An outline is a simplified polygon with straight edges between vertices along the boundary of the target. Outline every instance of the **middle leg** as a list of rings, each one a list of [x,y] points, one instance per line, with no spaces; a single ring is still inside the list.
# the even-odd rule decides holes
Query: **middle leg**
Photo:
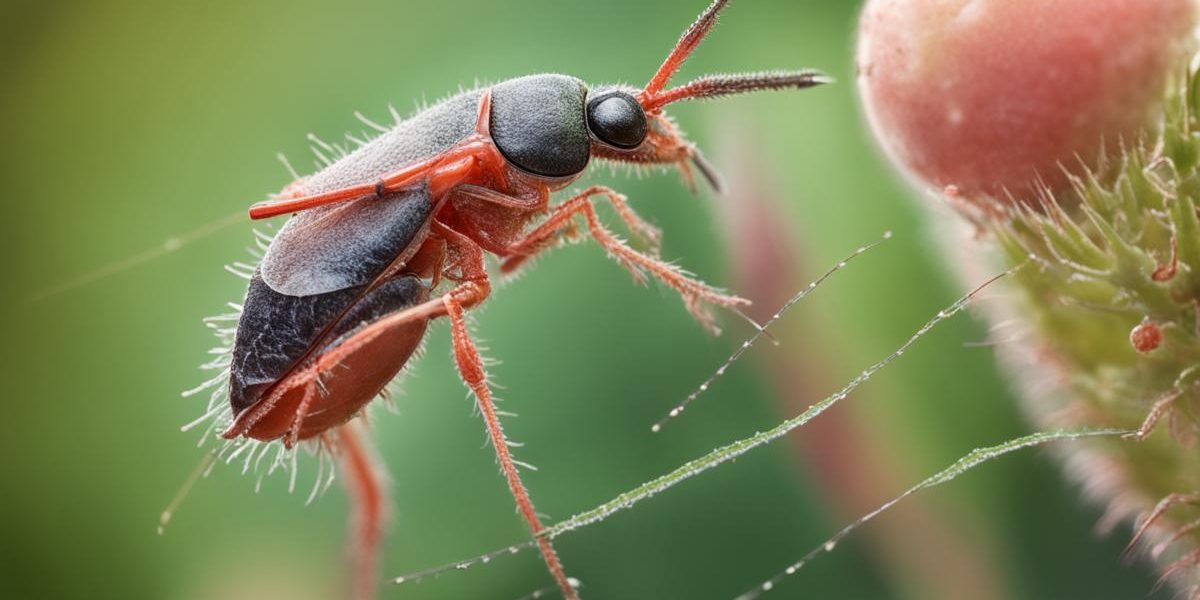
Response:
[[[636,282],[644,283],[647,272],[677,291],[683,298],[686,308],[700,324],[713,333],[720,332],[707,305],[735,308],[751,304],[748,300],[728,294],[694,278],[678,267],[634,250],[601,224],[593,204],[597,195],[607,199],[636,234],[642,226],[649,227],[624,203],[624,197],[608,187],[593,186],[555,207],[545,221],[509,249],[511,256],[504,261],[501,268],[504,273],[515,271],[529,258],[548,248],[563,235],[571,235],[574,231],[574,217],[583,215],[590,235],[620,264],[632,273]]]
[[[448,275],[464,281],[441,298],[446,314],[449,317],[455,361],[460,375],[475,397],[503,474],[520,513],[535,537],[541,555],[556,583],[567,600],[579,600],[574,586],[567,576],[550,539],[540,536],[545,528],[520,477],[515,460],[510,453],[510,443],[503,430],[490,388],[484,362],[469,334],[465,316],[466,309],[476,305],[486,298],[490,291],[481,248],[467,237],[435,221],[432,230],[446,240],[447,248],[451,255]]]

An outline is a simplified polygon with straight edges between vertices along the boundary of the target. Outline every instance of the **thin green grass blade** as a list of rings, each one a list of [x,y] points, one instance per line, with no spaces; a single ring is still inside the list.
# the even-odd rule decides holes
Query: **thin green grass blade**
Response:
[[[801,414],[785,421],[771,429],[718,448],[701,457],[688,462],[666,474],[621,494],[609,501],[548,527],[538,536],[552,539],[572,531],[604,520],[616,513],[627,509],[714,467],[733,460],[753,449],[767,444],[803,426],[833,406],[871,378],[876,373],[900,357],[936,326],[965,309],[981,291],[998,280],[1006,277],[1023,267],[1023,263],[988,280],[937,313],[894,351],[862,372],[837,392],[812,405]],[[488,563],[498,557],[516,553],[536,545],[534,539],[472,558],[393,578],[393,584],[412,583],[450,571],[466,569],[476,565]]]
[[[737,600],[752,600],[777,587],[785,577],[794,574],[821,554],[833,551],[842,539],[913,494],[948,482],[984,463],[1016,451],[1053,442],[1076,440],[1084,438],[1122,436],[1134,432],[1120,429],[1085,429],[1081,430],[1060,430],[1032,434],[997,445],[974,450],[948,467],[910,488],[898,496],[843,528],[823,543],[814,548],[800,559],[761,584],[737,597]]]

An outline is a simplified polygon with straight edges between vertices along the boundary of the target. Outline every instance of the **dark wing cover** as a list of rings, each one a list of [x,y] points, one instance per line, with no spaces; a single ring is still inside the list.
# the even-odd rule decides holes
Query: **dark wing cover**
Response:
[[[268,249],[261,264],[262,279],[275,291],[289,296],[307,296],[326,293],[369,283],[413,242],[424,229],[432,213],[432,199],[427,188],[423,186],[388,195],[380,199],[368,198],[304,211],[293,216],[279,232]]]
[[[416,304],[425,297],[425,291],[417,277],[405,276],[388,280],[360,299],[366,287],[357,286],[325,294],[303,297],[289,296],[273,291],[256,272],[250,283],[236,334],[230,373],[230,399],[234,415],[238,414],[259,400],[261,393],[285,375],[314,344],[320,343],[326,348],[336,344],[340,338],[391,313]],[[322,341],[317,338],[327,327],[331,328]],[[335,325],[330,323],[340,315],[340,319]]]
[[[433,200],[426,189],[411,189],[379,199],[370,198],[303,211],[292,217],[280,231],[264,257],[261,266],[263,279],[272,289],[285,295],[302,296],[326,293],[368,283],[388,264],[417,239],[431,215]],[[474,131],[482,90],[471,90],[451,97],[422,111],[303,181],[295,191],[310,194],[330,191],[353,185],[376,182],[384,175],[435,156],[452,148]]]

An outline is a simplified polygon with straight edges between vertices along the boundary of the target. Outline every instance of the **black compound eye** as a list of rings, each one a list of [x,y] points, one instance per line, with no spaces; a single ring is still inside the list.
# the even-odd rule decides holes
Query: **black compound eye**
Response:
[[[599,96],[589,101],[587,108],[587,120],[590,131],[604,143],[623,149],[631,149],[639,145],[646,138],[647,122],[644,111],[634,97],[624,92],[614,91]]]

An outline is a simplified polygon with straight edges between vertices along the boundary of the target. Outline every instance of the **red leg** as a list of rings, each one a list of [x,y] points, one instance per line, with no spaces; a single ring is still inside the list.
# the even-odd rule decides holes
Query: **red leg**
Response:
[[[241,414],[221,435],[228,439],[243,435],[262,440],[268,440],[282,437],[284,444],[290,447],[298,440],[306,439],[346,420],[370,399],[356,396],[354,402],[330,403],[340,398],[335,394],[330,395],[326,383],[335,386],[347,379],[335,378],[331,381],[323,378],[352,362],[375,343],[387,343],[389,335],[399,335],[407,331],[409,337],[392,340],[391,350],[411,352],[424,334],[424,323],[430,319],[445,315],[444,308],[439,300],[430,300],[384,317],[359,330],[337,345],[316,356],[311,362],[287,375],[254,405]],[[361,378],[352,378],[359,383],[365,383]],[[309,412],[314,409],[319,409],[315,416]],[[360,356],[371,356],[369,352]]]
[[[327,205],[370,197],[377,197],[406,188],[422,181],[430,181],[431,188],[438,187],[443,191],[468,178],[476,169],[477,157],[495,150],[482,143],[477,143],[464,146],[450,152],[384,176],[376,182],[357,185],[312,195],[266,201],[254,204],[249,210],[250,219],[257,220],[297,212]]]
[[[582,213],[592,237],[615,259],[633,274],[636,282],[645,282],[645,273],[649,273],[680,293],[689,312],[707,329],[715,333],[719,331],[705,304],[728,307],[748,305],[749,301],[725,293],[690,277],[677,267],[633,250],[600,223],[593,205],[593,197],[599,195],[608,199],[633,231],[641,231],[643,235],[657,237],[657,230],[646,224],[627,207],[622,196],[609,188],[594,186],[555,207],[546,220],[510,249],[512,256],[502,263],[502,272],[512,272],[530,257],[547,248],[563,234],[570,234],[574,229],[573,218]]]
[[[507,273],[516,270],[528,258],[549,247],[560,238],[576,236],[573,217],[582,210],[574,205],[592,196],[601,195],[611,203],[615,211],[634,235],[651,248],[653,253],[657,255],[661,237],[661,230],[645,221],[629,207],[624,196],[604,186],[592,186],[556,207],[544,222],[509,249],[513,256],[505,261],[503,269]]]
[[[388,519],[388,493],[386,472],[365,439],[365,432],[360,431],[360,424],[353,421],[337,429],[337,448],[346,477],[346,486],[354,505],[349,533],[349,548],[353,577],[353,600],[371,600],[375,598],[378,583],[377,572],[380,542]]]
[[[295,413],[294,417],[287,433],[283,439],[284,447],[291,448],[296,444],[305,419],[311,406],[313,401],[316,397],[320,384],[319,373],[314,380],[316,386],[306,386],[303,397]]]
[[[449,317],[455,361],[461,377],[475,396],[490,439],[502,471],[519,512],[528,525],[533,535],[537,536],[545,529],[538,516],[509,450],[510,444],[504,433],[493,400],[482,359],[469,334],[465,318],[465,310],[483,301],[491,291],[484,268],[482,250],[469,239],[435,221],[434,231],[445,238],[454,255],[457,269],[466,282],[443,296],[441,300]],[[565,598],[569,600],[577,600],[578,596],[565,572],[550,539],[538,537],[537,543],[543,559]]]
[[[249,211],[250,218],[257,220],[314,208],[321,206],[368,197],[379,197],[423,181],[428,182],[433,196],[440,197],[446,191],[469,179],[481,169],[495,177],[505,178],[503,170],[499,166],[502,159],[491,140],[488,132],[491,100],[490,89],[481,96],[475,133],[447,152],[391,173],[382,175],[378,181],[351,186],[312,195],[277,199],[252,205]]]
[[[479,300],[469,291],[465,297],[459,298],[447,293],[444,300],[451,322],[452,340],[457,367],[464,381],[475,395],[491,441],[510,491],[516,502],[519,512],[528,525],[533,535],[538,536],[544,529],[509,451],[509,443],[505,435],[494,405],[482,360],[467,331],[464,304]],[[549,538],[539,537],[537,541],[540,553],[565,598],[569,600],[577,600],[578,596],[566,573]]]

